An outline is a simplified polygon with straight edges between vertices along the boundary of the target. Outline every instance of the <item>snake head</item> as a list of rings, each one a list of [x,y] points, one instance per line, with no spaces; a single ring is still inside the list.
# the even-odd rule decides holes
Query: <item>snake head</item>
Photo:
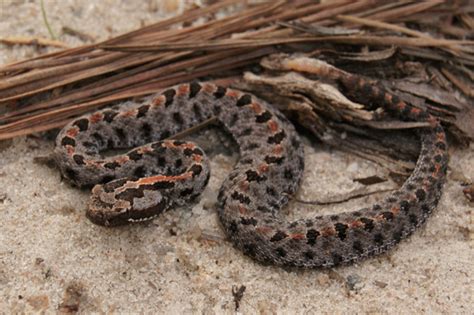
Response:
[[[110,182],[104,185],[98,185],[94,186],[86,215],[95,224],[106,226],[115,226],[124,225],[130,223],[147,221],[154,218],[167,209],[170,205],[169,199],[159,191],[152,191],[139,188],[135,189],[130,188],[126,189],[122,185],[126,183],[127,179],[119,179]]]

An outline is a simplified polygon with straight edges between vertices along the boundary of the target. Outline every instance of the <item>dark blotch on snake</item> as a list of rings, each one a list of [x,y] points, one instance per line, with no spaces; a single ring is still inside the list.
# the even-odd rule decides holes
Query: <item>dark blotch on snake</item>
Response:
[[[315,253],[311,251],[305,251],[304,254],[305,259],[308,260],[313,260],[315,255]]]
[[[200,84],[196,82],[192,82],[189,86],[190,86],[189,98],[193,98],[198,94],[201,89],[202,88]]]
[[[78,127],[80,132],[87,130],[89,125],[89,120],[85,118],[77,120],[72,124]]]
[[[114,130],[118,138],[122,141],[124,141],[126,139],[126,135],[124,130],[121,128],[114,128]]]
[[[242,217],[241,219],[241,223],[244,225],[251,225],[256,226],[257,224],[257,220],[254,218],[253,217],[247,218]]]
[[[364,218],[360,218],[360,220],[364,225],[364,229],[369,232],[371,232],[374,227],[374,224],[372,219],[367,218],[363,217]]]
[[[194,148],[192,152],[193,154],[201,156],[205,153],[200,149],[198,148]]]
[[[258,123],[262,123],[266,122],[271,119],[272,115],[269,111],[264,111],[264,112],[257,116],[256,117],[256,122]]]
[[[403,234],[403,229],[401,229],[399,230],[394,232],[392,236],[392,237],[395,242],[395,243],[399,243],[401,241]]]
[[[383,212],[382,215],[384,219],[388,221],[392,221],[394,218],[394,214],[392,212],[388,211],[387,212]]]
[[[289,179],[287,180],[293,179],[294,175],[291,169],[287,168],[284,172],[284,175],[285,179]]]
[[[113,169],[112,170],[117,168],[121,165],[118,162],[114,161],[112,162],[108,162],[104,164],[104,167],[109,169]]]
[[[63,137],[61,141],[61,145],[65,146],[68,145],[73,146],[73,148],[76,144],[75,140],[73,138],[65,136],[66,137]]]
[[[164,181],[159,181],[150,185],[155,189],[169,189],[174,187],[176,182],[170,181],[162,180]]]
[[[227,89],[225,87],[219,86],[218,85],[216,92],[213,94],[216,99],[219,99],[226,95]]]
[[[284,130],[281,130],[281,131],[274,135],[269,137],[267,141],[270,144],[280,144],[282,140],[286,137],[286,134]]]
[[[285,232],[278,230],[280,231],[278,231],[274,234],[270,240],[272,242],[276,242],[280,241],[284,239],[288,236]]]
[[[233,113],[231,117],[228,124],[229,124],[230,127],[234,126],[239,119],[239,115],[237,113]]]
[[[408,213],[410,209],[410,203],[406,200],[402,200],[400,203],[400,207],[401,211],[405,212],[403,213]]]
[[[130,152],[126,155],[131,159],[129,160],[137,161],[141,159],[142,157],[142,155],[135,150]]]
[[[363,252],[363,248],[362,243],[358,240],[357,240],[353,242],[352,247],[356,252],[361,253]]]
[[[176,95],[176,91],[173,89],[168,89],[162,93],[165,97],[166,101],[165,102],[165,107],[168,107],[173,103],[175,95]]]
[[[232,199],[237,200],[241,203],[244,204],[250,204],[251,201],[249,197],[236,191],[234,191],[231,196]]]
[[[135,178],[142,178],[146,176],[146,171],[144,167],[142,166],[140,166],[136,168],[135,169],[133,174]]]
[[[199,164],[195,164],[189,169],[193,174],[193,176],[195,176],[199,175],[202,171],[202,166],[198,165]]]
[[[236,104],[239,108],[240,107],[250,104],[252,100],[251,96],[249,94],[245,94],[239,98]]]
[[[287,254],[287,252],[282,247],[278,247],[276,250],[277,255],[281,257],[285,257]]]
[[[150,105],[144,105],[140,107],[139,106],[138,111],[136,117],[139,118],[144,117],[148,111],[150,107]]]
[[[152,127],[147,123],[143,123],[141,128],[143,136],[147,140],[151,138],[152,132]]]
[[[253,130],[253,129],[249,127],[250,128],[247,128],[241,131],[239,135],[239,136],[243,137],[241,136],[248,136],[252,134]]]
[[[409,214],[409,220],[412,225],[417,226],[418,222],[418,217],[414,214]]]
[[[429,214],[431,212],[431,208],[426,204],[422,204],[421,207],[422,210],[424,214]]]
[[[381,245],[383,244],[384,238],[382,234],[380,233],[376,233],[374,236],[374,241],[377,245]]]
[[[65,173],[66,177],[73,181],[75,181],[77,177],[77,172],[70,168],[67,168],[65,171]]]
[[[181,125],[185,122],[184,121],[180,113],[178,112],[176,112],[172,114],[173,119],[177,124]]]
[[[339,265],[343,260],[342,256],[336,253],[333,253],[332,257],[333,259],[333,264],[335,265]]]
[[[194,103],[192,109],[194,113],[194,114],[200,121],[202,118],[202,111],[198,104],[196,103]]]
[[[243,149],[243,150],[250,151],[256,149],[260,147],[258,143],[250,143],[246,145]]]
[[[312,246],[316,244],[316,240],[320,233],[314,229],[309,229],[306,234],[307,244],[311,245]]]
[[[194,189],[192,188],[185,188],[187,189],[183,189],[180,193],[180,196],[183,197],[190,195],[194,192]]]
[[[337,231],[338,238],[341,240],[344,240],[346,237],[346,232],[348,228],[348,225],[340,223],[336,223],[334,226],[336,231]]]
[[[271,196],[275,197],[277,196],[277,192],[276,191],[273,187],[269,186],[267,186],[266,189],[267,194]]]
[[[104,120],[105,121],[109,123],[111,123],[115,117],[116,116],[118,115],[118,112],[110,110],[107,110],[103,112]]]
[[[252,182],[250,181],[255,181],[260,182],[266,180],[266,176],[260,175],[255,171],[251,170],[249,170],[245,172],[247,176],[247,181]]]
[[[415,194],[416,196],[419,201],[423,201],[426,197],[426,193],[423,189],[419,189],[417,190],[416,190]]]
[[[73,157],[73,160],[77,163],[75,164],[81,165],[85,165],[84,158],[82,155],[75,154]]]
[[[266,163],[271,164],[276,164],[280,165],[284,160],[284,157],[282,156],[279,157],[275,156],[266,156],[264,160],[265,160]]]
[[[243,249],[244,253],[252,257],[254,257],[256,252],[256,248],[255,244],[254,244],[246,243],[248,244],[244,244]]]
[[[161,139],[165,139],[171,136],[171,134],[169,130],[165,130],[161,132],[161,136],[160,137]]]
[[[165,167],[167,162],[166,163],[166,158],[164,157],[158,157],[157,161],[157,165],[160,167]]]

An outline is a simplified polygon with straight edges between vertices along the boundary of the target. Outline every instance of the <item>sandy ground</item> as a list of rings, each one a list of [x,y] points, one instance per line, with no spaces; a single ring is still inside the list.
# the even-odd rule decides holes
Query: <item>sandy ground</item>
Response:
[[[213,207],[220,184],[235,162],[236,156],[215,152],[212,156],[213,177],[200,202],[191,209],[180,208],[165,214],[151,223],[108,229],[94,225],[85,218],[84,214],[89,192],[78,190],[61,181],[59,171],[34,162],[33,158],[51,154],[54,142],[43,134],[0,142],[0,302],[0,313],[55,313],[59,311],[87,313],[198,313],[209,314],[234,313],[236,306],[231,288],[245,286],[239,309],[241,313],[283,314],[288,313],[308,314],[319,313],[335,314],[382,313],[472,314],[474,304],[472,277],[474,254],[472,247],[472,207],[463,196],[461,182],[467,180],[474,181],[474,148],[452,151],[448,179],[440,205],[424,227],[389,253],[354,265],[326,270],[285,270],[256,263],[231,246],[225,239]],[[73,46],[84,43],[75,37],[61,34],[61,27],[68,26],[86,33],[99,40],[127,31],[162,18],[159,1],[79,0],[45,0],[51,25],[61,40]],[[385,176],[385,171],[378,166],[345,153],[324,148],[306,141],[306,156],[307,170],[298,198],[313,199],[342,194],[361,187],[353,179],[372,175]],[[41,18],[39,1],[16,1],[0,0],[0,36],[49,36]],[[378,195],[324,208],[293,203],[286,212],[293,217],[354,209],[378,199]],[[9,46],[0,44],[0,64],[38,55],[50,50],[28,46]],[[386,182],[380,188],[394,185]]]

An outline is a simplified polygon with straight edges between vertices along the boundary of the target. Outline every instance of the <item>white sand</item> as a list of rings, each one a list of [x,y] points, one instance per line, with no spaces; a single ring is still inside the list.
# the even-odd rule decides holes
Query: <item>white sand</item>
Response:
[[[424,227],[389,253],[354,265],[326,270],[288,271],[256,263],[231,246],[225,239],[213,207],[219,186],[236,158],[219,155],[212,159],[213,175],[201,201],[192,209],[175,209],[148,224],[109,229],[92,224],[84,216],[88,192],[78,190],[61,181],[58,171],[33,162],[33,157],[49,155],[53,148],[53,141],[33,136],[0,142],[0,309],[0,313],[53,313],[77,309],[82,313],[154,313],[158,312],[218,314],[234,312],[232,286],[246,285],[240,308],[241,313],[337,313],[430,313],[473,314],[472,277],[474,254],[472,247],[472,207],[463,196],[461,183],[464,179],[474,181],[474,145],[466,150],[452,152],[448,180],[440,205]],[[150,9],[150,1],[113,1],[45,0],[51,24],[58,35],[62,26],[68,26],[94,36],[98,41],[161,19],[162,13]],[[299,196],[302,200],[341,194],[361,187],[351,179],[373,175],[385,176],[384,170],[378,166],[345,153],[306,145],[307,172]],[[0,36],[49,36],[41,18],[39,1],[4,1],[0,3]],[[310,211],[311,206],[292,204],[289,213],[296,216],[356,209],[382,196],[375,196]],[[49,51],[28,46],[7,46],[0,43],[0,63],[15,61]],[[59,39],[72,45],[80,45],[81,40],[63,34]]]

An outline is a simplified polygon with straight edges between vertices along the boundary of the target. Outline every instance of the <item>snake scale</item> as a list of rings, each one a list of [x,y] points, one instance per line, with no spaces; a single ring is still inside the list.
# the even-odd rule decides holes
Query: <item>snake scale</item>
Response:
[[[439,122],[426,111],[412,106],[389,93],[379,84],[361,76],[349,74],[338,77],[338,83],[346,90],[371,103],[380,105],[388,112],[403,120],[428,122],[430,126],[419,131],[421,150],[414,171],[401,188],[380,202],[361,210],[297,220],[290,222],[278,213],[298,188],[304,168],[304,155],[303,146],[292,124],[277,110],[251,94],[207,83],[193,83],[176,86],[147,98],[138,103],[129,101],[116,108],[109,108],[78,118],[67,125],[57,136],[55,158],[63,176],[76,185],[82,187],[94,185],[87,216],[93,222],[100,225],[112,226],[151,219],[167,209],[196,199],[206,186],[210,175],[209,161],[202,150],[192,143],[178,140],[162,140],[213,117],[217,118],[237,142],[240,152],[239,160],[220,188],[217,204],[218,215],[227,236],[244,253],[261,262],[285,266],[310,267],[328,267],[348,263],[386,251],[411,233],[422,224],[438,203],[445,178],[448,157],[445,133]],[[109,149],[133,148],[129,153],[105,158],[99,152]]]

